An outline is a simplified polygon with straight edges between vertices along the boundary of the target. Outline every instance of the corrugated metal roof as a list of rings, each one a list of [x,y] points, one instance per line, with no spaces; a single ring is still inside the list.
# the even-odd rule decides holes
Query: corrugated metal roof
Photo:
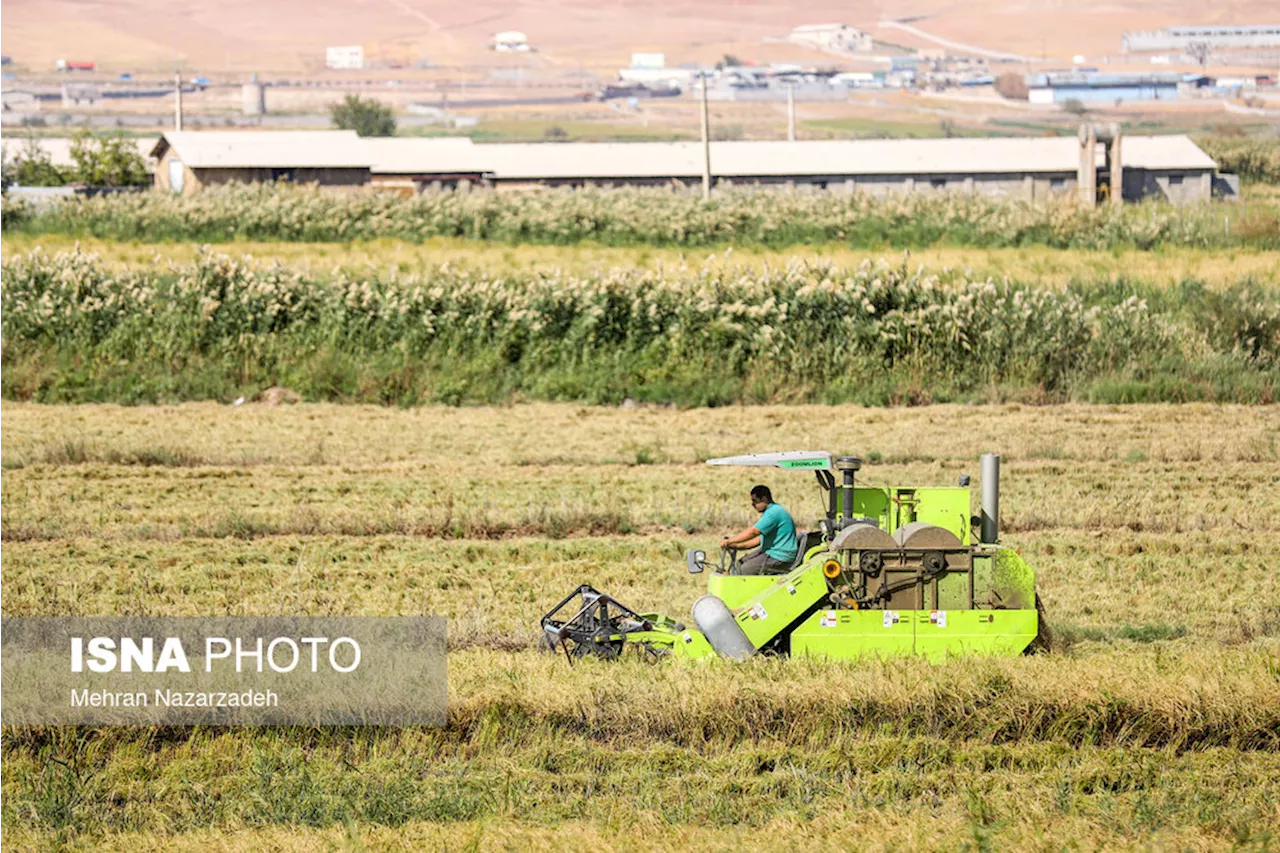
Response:
[[[516,180],[561,179],[647,178],[652,179],[701,175],[701,145],[694,143],[539,143],[517,144],[479,144],[476,151],[481,152],[488,172],[498,179]]]
[[[186,165],[193,168],[315,168],[370,167],[371,150],[353,130],[333,131],[175,131],[165,133],[152,152],[155,157],[163,156],[165,146],[172,146]]]
[[[1045,172],[1075,171],[1078,158],[1077,143],[1071,138],[1001,138],[967,139],[906,139],[792,143],[786,142],[731,142],[712,147],[712,169],[727,176],[781,176],[789,174],[831,175]]]
[[[967,139],[780,142],[714,142],[711,147],[711,170],[717,177],[733,178],[835,175],[1074,172],[1078,161],[1077,142],[1071,138],[1042,138],[1038,139]],[[538,143],[477,145],[476,152],[484,152],[488,170],[496,179],[673,177],[692,178],[701,175],[703,154],[701,143]]]
[[[1216,169],[1216,163],[1186,135],[1168,136],[1125,136],[1121,138],[1121,158],[1123,166],[1127,168],[1162,169]]]
[[[366,138],[364,144],[370,152],[372,173],[389,175],[477,173],[487,171],[482,153],[483,147],[474,145],[471,139],[464,137],[444,137],[440,138]]]
[[[162,154],[165,144],[174,145],[183,161],[194,168],[272,167],[280,168],[369,167],[374,174],[485,174],[499,180],[697,179],[702,173],[702,145],[698,142],[658,143],[510,143],[474,144],[467,138],[361,138],[351,131],[208,132],[167,132],[152,154]],[[865,140],[792,142],[774,141],[712,142],[711,161],[713,176],[734,179],[822,176],[1044,173],[1075,173],[1078,163],[1078,143],[1074,137]],[[1124,136],[1121,144],[1125,167],[1156,169],[1214,169],[1214,162],[1186,136]]]
[[[714,142],[711,147],[712,175],[725,178],[941,174],[1075,173],[1079,160],[1078,142],[1072,137],[1050,138],[919,139],[793,142]],[[703,157],[701,143],[536,143],[475,145],[486,172],[501,180],[700,177]],[[1121,147],[1124,164],[1131,168],[1214,169],[1214,162],[1186,136],[1148,137],[1124,136]]]

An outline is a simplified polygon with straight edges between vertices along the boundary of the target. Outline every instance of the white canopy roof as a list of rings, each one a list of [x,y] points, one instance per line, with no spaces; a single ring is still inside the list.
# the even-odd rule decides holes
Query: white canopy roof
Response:
[[[771,453],[751,454],[711,459],[707,461],[708,465],[754,467],[773,467],[790,470],[832,470],[832,455],[824,451],[785,451]]]

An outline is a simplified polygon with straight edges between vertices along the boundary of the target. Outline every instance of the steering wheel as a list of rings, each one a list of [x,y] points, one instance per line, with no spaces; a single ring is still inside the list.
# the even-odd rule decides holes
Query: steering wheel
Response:
[[[730,546],[726,546],[721,544],[720,574],[730,575],[734,574],[738,566],[738,549]]]

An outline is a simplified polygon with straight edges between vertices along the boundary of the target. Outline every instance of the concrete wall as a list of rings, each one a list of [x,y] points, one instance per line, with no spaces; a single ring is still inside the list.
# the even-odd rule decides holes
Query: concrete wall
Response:
[[[1016,173],[971,175],[900,175],[818,176],[802,178],[746,177],[713,179],[716,187],[754,186],[792,189],[797,192],[864,193],[879,197],[900,193],[922,194],[952,192],[1037,203],[1078,192],[1078,178],[1075,172],[1027,174]],[[1214,177],[1210,170],[1154,171],[1126,167],[1122,175],[1124,201],[1138,201],[1146,199],[1165,200],[1179,204],[1211,200]],[[695,191],[700,185],[699,178],[653,179],[600,180],[562,179],[544,181],[532,180],[496,180],[489,185],[500,191],[535,191],[544,187],[566,187],[683,186]]]
[[[1052,102],[1060,104],[1072,99],[1078,100],[1084,103],[1113,103],[1117,101],[1170,101],[1177,100],[1179,96],[1177,84],[1167,84],[1154,85],[1145,85],[1119,86],[1073,86],[1069,85],[1048,87]],[[1038,103],[1048,102],[1039,88],[1031,90],[1038,96],[1031,101]]]
[[[194,171],[202,187],[233,182],[270,182],[285,180],[301,184],[314,183],[333,188],[361,188],[370,182],[369,168],[294,168],[290,169],[274,168],[199,168]]]
[[[943,192],[968,194],[1000,199],[1013,199],[1031,202],[1044,201],[1056,195],[1075,191],[1075,177],[1073,173],[1064,172],[1059,174],[1024,174],[1018,173],[967,175],[950,174],[946,175],[927,174],[892,176],[859,176],[842,181],[829,187],[849,192],[857,191],[879,196],[900,193],[922,194]]]
[[[798,192],[830,191],[840,193],[861,192],[877,196],[885,196],[895,193],[931,193],[950,192],[1037,202],[1075,191],[1076,177],[1073,172],[1030,174],[1021,173],[987,174],[860,175],[856,176],[840,175],[792,177],[757,177],[715,178],[715,186],[738,186],[789,187]],[[533,180],[495,180],[492,185],[500,190],[530,190],[542,186],[601,187],[682,185],[695,188],[700,186],[700,178],[647,178],[585,181],[581,179]]]
[[[862,192],[881,197],[895,193],[929,193],[954,192],[1037,203],[1077,191],[1077,175],[1073,172],[1054,173],[941,174],[828,176],[715,178],[716,185],[791,187],[800,192],[828,191],[840,193]],[[308,169],[194,169],[182,163],[183,194],[197,193],[202,187],[236,181],[247,183],[285,179],[351,191],[368,188],[407,192],[430,190],[434,183],[415,176],[370,175],[368,168]],[[1180,203],[1207,201],[1212,198],[1213,176],[1210,170],[1174,170],[1152,171],[1128,167],[1123,174],[1123,196],[1128,202],[1151,198]],[[678,178],[510,180],[496,180],[490,184],[497,189],[509,191],[532,190],[548,186],[662,186],[684,186],[695,191],[701,184],[699,177]],[[171,162],[181,162],[176,149],[170,148],[157,164],[153,183],[158,190],[170,191]],[[456,175],[440,181],[441,188],[465,184],[483,186],[486,182],[463,181]]]
[[[1165,200],[1177,204],[1207,202],[1212,198],[1213,175],[1211,170],[1149,170],[1134,168],[1126,168],[1123,174],[1124,199],[1128,201],[1138,201],[1146,199]]]
[[[371,181],[368,167],[315,169],[307,168],[283,169],[259,168],[193,168],[181,163],[182,195],[189,195],[200,191],[203,187],[234,182],[248,183],[287,180],[297,183],[315,183],[328,187],[343,189],[361,189]],[[180,153],[171,146],[159,160],[154,176],[154,185],[156,189],[168,192],[174,189],[171,184],[171,176],[177,164],[181,162]]]
[[[414,194],[427,191],[454,189],[464,186],[484,186],[484,179],[481,173],[433,175],[415,174],[372,174],[370,180],[370,185],[374,190]]]
[[[181,158],[175,148],[169,147],[157,163],[153,178],[155,188],[166,192],[175,191],[170,179],[172,164],[182,164]],[[183,163],[180,169],[182,176],[182,195],[188,195],[198,191],[198,181],[193,171]]]

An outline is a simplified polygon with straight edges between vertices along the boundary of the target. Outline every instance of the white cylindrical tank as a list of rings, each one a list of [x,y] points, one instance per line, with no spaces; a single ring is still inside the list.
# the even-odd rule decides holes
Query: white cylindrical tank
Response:
[[[249,116],[260,116],[265,114],[265,88],[255,74],[250,81],[242,85],[242,106],[243,114]]]
[[[708,594],[699,598],[692,607],[692,617],[698,628],[721,657],[740,661],[751,657],[756,651],[724,602],[719,597]]]

